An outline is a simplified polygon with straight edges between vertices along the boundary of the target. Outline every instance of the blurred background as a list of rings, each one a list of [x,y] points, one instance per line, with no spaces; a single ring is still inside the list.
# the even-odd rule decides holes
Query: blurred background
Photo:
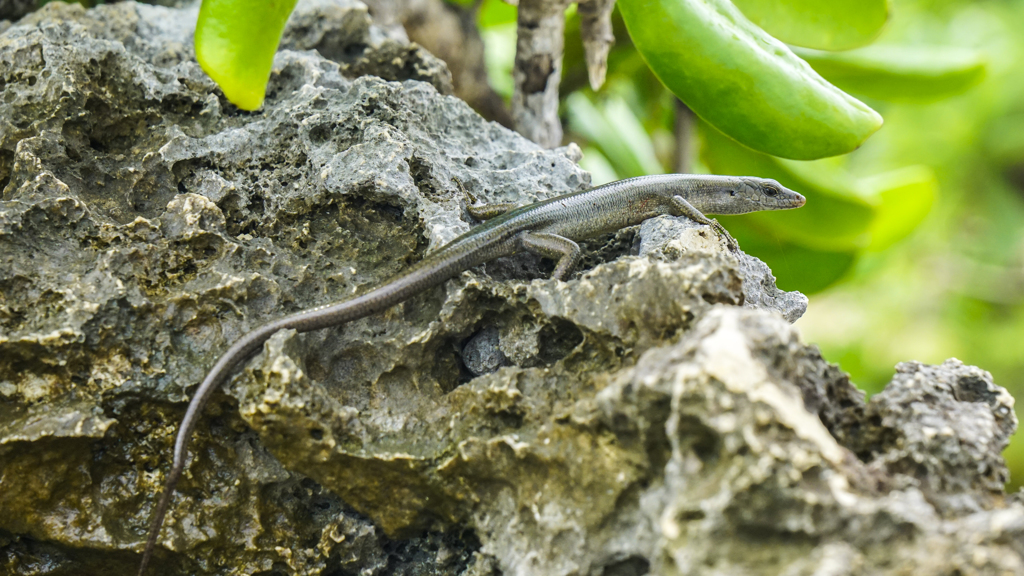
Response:
[[[774,220],[772,214],[722,219],[747,251],[769,262],[783,289],[804,291],[811,298],[807,315],[796,323],[807,341],[818,344],[826,358],[839,364],[868,395],[881,390],[893,375],[896,363],[909,360],[938,364],[951,356],[984,369],[1018,398],[1024,397],[1024,0],[893,0],[891,18],[877,43],[883,61],[873,73],[837,75],[833,81],[880,112],[886,124],[855,153],[810,163],[782,160],[748,151],[696,120],[659,83],[630,44],[621,20],[616,16],[616,44],[609,58],[608,82],[595,94],[587,85],[577,20],[570,9],[561,97],[565,142],[578,142],[585,152],[583,163],[598,183],[631,176],[684,169],[696,172],[743,173],[774,177],[809,196],[808,210],[816,204],[821,210]],[[485,0],[478,14],[491,86],[506,99],[511,95],[516,11],[498,0]],[[1005,454],[1011,469],[1011,489],[1024,483],[1024,437],[1019,432]]]

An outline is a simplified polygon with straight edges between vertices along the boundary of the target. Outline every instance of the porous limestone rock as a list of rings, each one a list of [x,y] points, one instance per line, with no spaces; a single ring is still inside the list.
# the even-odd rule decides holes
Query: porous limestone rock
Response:
[[[707,227],[661,217],[635,228],[589,241],[582,270],[565,282],[547,279],[552,263],[526,255],[491,262],[374,317],[310,334],[278,333],[207,406],[191,446],[190,462],[162,533],[152,574],[246,575],[443,574],[1021,574],[1024,506],[1001,492],[1006,471],[999,454],[1016,425],[1009,396],[983,371],[951,361],[941,366],[902,365],[890,389],[868,401],[789,326],[807,306],[802,295],[778,291],[765,265],[733,251]],[[471,227],[460,185],[482,200],[528,202],[587,187],[576,146],[547,151],[478,116],[444,91],[443,67],[420,51],[375,33],[359,3],[322,1],[300,5],[282,44],[307,51],[283,50],[276,58],[264,108],[251,114],[232,107],[194,62],[190,39],[195,12],[119,2],[92,10],[53,2],[0,33],[0,562],[4,574],[120,574],[134,571],[187,399],[219,353],[244,332],[288,312],[343,299],[398,272]],[[421,64],[373,67],[375,47],[385,45]]]

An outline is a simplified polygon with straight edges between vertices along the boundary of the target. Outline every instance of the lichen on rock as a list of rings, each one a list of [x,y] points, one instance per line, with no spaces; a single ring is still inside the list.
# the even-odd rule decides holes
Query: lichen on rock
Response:
[[[550,280],[551,263],[526,255],[491,262],[374,317],[309,334],[279,333],[213,398],[197,428],[189,464],[162,534],[152,574],[879,574],[1020,573],[1024,505],[1004,495],[1005,467],[999,454],[1016,425],[1009,396],[983,371],[951,361],[939,366],[901,365],[891,387],[869,401],[789,325],[806,309],[806,297],[778,290],[766,265],[732,251],[707,227],[666,217],[589,242],[583,268],[566,282]],[[289,312],[339,300],[386,279],[471,227],[458,181],[481,200],[525,203],[587,187],[576,146],[547,151],[480,117],[445,91],[443,63],[374,29],[361,3],[301,1],[273,68],[264,109],[250,114],[233,108],[194,63],[190,40],[194,11],[121,3],[94,8],[52,3],[0,33],[0,566],[13,575],[131,573],[136,566],[186,401],[217,356],[246,331]]]

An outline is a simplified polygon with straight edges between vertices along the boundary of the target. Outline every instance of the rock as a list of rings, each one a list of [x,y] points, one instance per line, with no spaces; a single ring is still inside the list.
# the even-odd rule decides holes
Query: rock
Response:
[[[453,91],[452,76],[445,63],[418,45],[410,43],[401,28],[381,28],[372,23],[366,5],[355,0],[301,0],[286,25],[280,49],[285,50],[316,50],[323,56],[339,64],[339,71],[348,78],[370,74],[394,81],[418,80],[430,83],[442,94],[451,95]]]
[[[798,292],[788,292],[780,290],[771,271],[765,263],[742,252],[728,254],[735,258],[735,266],[739,271],[743,284],[743,305],[748,308],[778,311],[788,322],[794,322],[803,315],[807,307],[807,297]],[[659,217],[647,221],[641,226],[639,255],[671,260],[687,250],[700,249],[708,250],[714,241],[708,227],[700,225],[693,221],[666,217]]]
[[[655,549],[621,552],[650,560],[652,574],[800,574],[804,573],[879,574],[1018,573],[1024,568],[1019,551],[1010,543],[1019,528],[1002,529],[1001,522],[1019,523],[1023,509],[1019,504],[995,504],[988,493],[961,493],[981,506],[975,514],[949,514],[914,487],[894,488],[885,482],[886,476],[862,461],[835,439],[805,400],[827,390],[826,397],[845,399],[830,409],[860,414],[865,407],[845,377],[821,361],[815,349],[804,346],[790,327],[760,313],[719,308],[704,318],[678,345],[650,350],[620,382],[598,395],[605,400],[605,418],[642,431],[651,405],[661,405],[666,417],[663,479],[655,480],[637,500],[655,536]],[[901,425],[912,430],[925,424],[912,414],[904,414]],[[861,435],[877,436],[876,421],[861,420]],[[985,457],[996,458],[1005,444],[992,443]],[[921,379],[922,388],[942,388],[942,382]],[[947,373],[950,363],[930,371],[932,375]],[[1006,392],[994,387],[985,389],[995,398]],[[624,411],[630,403],[640,408]]]
[[[473,376],[480,376],[495,371],[500,367],[508,364],[508,360],[500,348],[500,335],[496,327],[492,325],[488,325],[472,336],[462,347],[461,357],[465,366]]]
[[[970,512],[991,506],[985,504],[985,496],[1001,499],[1009,473],[1001,456],[1018,424],[1013,411],[1014,400],[1005,389],[995,385],[990,374],[973,366],[966,366],[954,358],[938,366],[927,366],[914,361],[897,365],[897,374],[884,391],[874,396],[864,409],[861,418],[873,424],[869,429],[848,424],[841,435],[846,445],[872,467],[885,471],[898,485],[918,487],[933,501],[947,508],[965,504]]]
[[[951,362],[939,367],[903,364],[890,390],[869,401],[789,325],[807,306],[803,295],[777,291],[764,264],[728,249],[708,228],[665,218],[589,242],[584,267],[566,282],[546,279],[552,263],[527,255],[495,261],[371,318],[309,334],[278,333],[207,406],[192,443],[190,463],[170,510],[151,574],[877,574],[1020,573],[1024,504],[1003,495],[1000,451],[1016,425],[1006,394],[985,372]],[[11,575],[132,573],[135,569],[187,400],[219,353],[244,332],[282,314],[339,300],[383,280],[470,228],[460,183],[483,201],[524,203],[587,187],[576,146],[545,151],[438,92],[438,66],[411,66],[427,82],[346,76],[372,69],[331,62],[309,48],[362,46],[359,59],[385,43],[410,55],[416,50],[374,30],[361,6],[340,1],[301,5],[284,41],[274,65],[264,109],[251,114],[232,107],[192,60],[190,11],[123,3],[94,8],[52,3],[0,33],[0,564]]]

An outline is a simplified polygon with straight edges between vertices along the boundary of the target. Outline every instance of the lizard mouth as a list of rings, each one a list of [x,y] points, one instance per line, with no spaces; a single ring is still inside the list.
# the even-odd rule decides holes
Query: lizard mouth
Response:
[[[775,199],[775,209],[794,209],[804,206],[806,202],[806,198],[802,195],[796,192],[787,189],[783,194],[778,195]]]

